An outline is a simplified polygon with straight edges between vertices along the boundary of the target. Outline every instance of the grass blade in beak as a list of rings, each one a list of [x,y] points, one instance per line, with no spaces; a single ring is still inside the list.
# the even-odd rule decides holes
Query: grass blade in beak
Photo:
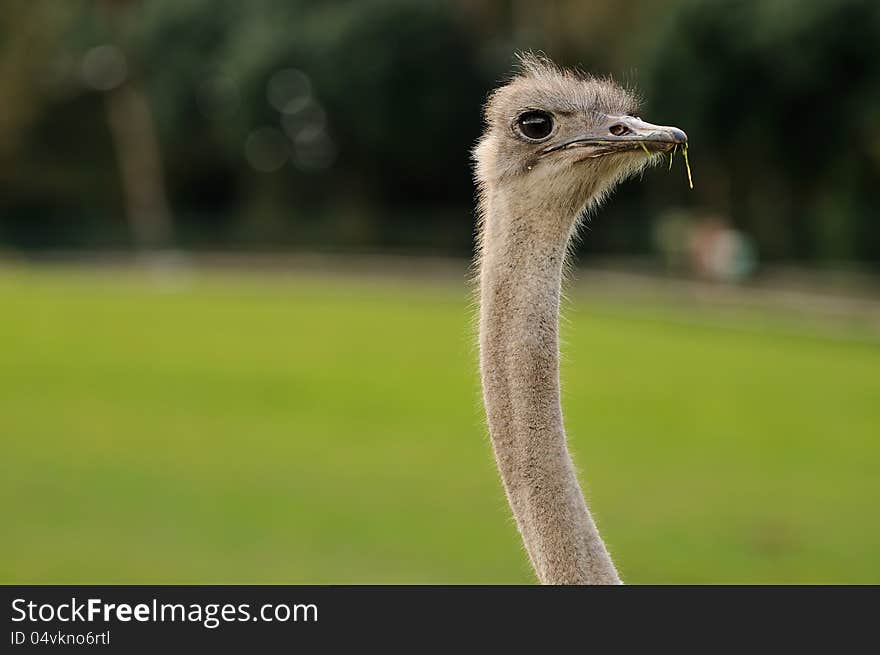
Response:
[[[686,166],[688,178],[689,185],[692,190],[694,187],[692,179],[691,170],[689,163],[688,156],[688,146],[686,142],[682,145],[682,152]]]

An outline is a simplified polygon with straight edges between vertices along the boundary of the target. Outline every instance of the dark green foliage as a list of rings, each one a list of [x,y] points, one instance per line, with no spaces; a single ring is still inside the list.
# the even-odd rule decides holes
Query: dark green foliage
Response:
[[[765,256],[778,257],[880,260],[880,227],[875,218],[877,197],[876,182],[880,161],[880,58],[876,55],[880,34],[880,4],[866,0],[796,2],[741,0],[737,2],[689,2],[672,14],[662,27],[645,71],[651,109],[664,116],[673,116],[688,129],[692,145],[707,166],[700,165],[701,185],[710,192],[725,191],[703,199],[711,208],[731,214],[736,223],[757,237]]]
[[[10,37],[43,30],[42,39],[27,44],[28,67],[56,80],[49,94],[38,83],[27,93],[22,81],[39,75],[11,77],[0,67],[7,108],[16,100],[18,122],[0,122],[0,243],[22,246],[117,244],[125,230],[114,155],[99,94],[78,85],[78,63],[90,47],[116,40],[127,56],[130,72],[147,90],[158,128],[178,242],[185,246],[274,246],[434,250],[464,254],[470,250],[473,217],[469,151],[480,130],[480,108],[488,90],[508,73],[515,48],[527,45],[599,73],[611,72],[646,93],[645,118],[679,126],[689,133],[697,189],[689,192],[683,167],[627,184],[607,207],[580,248],[590,254],[650,253],[652,223],[659,211],[678,206],[728,217],[755,239],[763,259],[810,259],[880,261],[880,222],[874,219],[880,158],[880,4],[870,0],[818,0],[808,3],[773,0],[638,2],[621,14],[613,8],[557,3],[553,12],[483,3],[352,0],[156,0],[129,2],[111,26],[101,3],[71,0],[63,13],[46,0],[8,4],[0,13],[0,56],[21,57]],[[267,85],[276,72],[296,68],[309,77],[314,111],[324,127],[326,160],[315,166],[293,159],[271,173],[254,170],[245,154],[245,143],[255,130],[284,128],[282,113],[267,99]],[[67,211],[71,225],[57,230],[58,217]]]
[[[407,243],[391,243],[399,230],[392,216],[406,214],[408,222],[430,217],[429,207],[452,209],[443,217],[460,216],[452,228],[460,234],[456,248],[468,247],[470,214],[459,211],[471,195],[467,151],[479,132],[479,110],[485,87],[474,74],[472,46],[463,27],[447,5],[383,0],[331,3],[260,0],[244,6],[234,2],[161,0],[144,5],[145,18],[135,29],[134,47],[149,80],[167,150],[184,158],[168,157],[176,179],[190,185],[211,160],[238,171],[250,194],[271,193],[280,204],[276,212],[307,213],[306,221],[327,223],[312,235],[291,235],[333,241],[334,220],[325,218],[356,207],[360,227],[353,239],[406,247]],[[242,145],[250,131],[261,126],[280,127],[282,115],[267,102],[267,84],[274,72],[291,67],[303,71],[311,81],[314,100],[326,116],[326,128],[337,151],[333,165],[325,170],[299,170],[290,164],[269,176],[251,173],[243,164]],[[241,104],[234,114],[206,119],[198,111],[198,90],[212,75],[222,75],[237,87]]]

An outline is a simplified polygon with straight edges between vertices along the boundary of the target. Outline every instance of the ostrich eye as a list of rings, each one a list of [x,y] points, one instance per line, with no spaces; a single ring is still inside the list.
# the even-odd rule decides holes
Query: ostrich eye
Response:
[[[528,139],[537,141],[547,138],[551,133],[553,129],[553,118],[549,113],[542,111],[535,110],[528,111],[520,115],[517,120],[517,126],[520,133]]]

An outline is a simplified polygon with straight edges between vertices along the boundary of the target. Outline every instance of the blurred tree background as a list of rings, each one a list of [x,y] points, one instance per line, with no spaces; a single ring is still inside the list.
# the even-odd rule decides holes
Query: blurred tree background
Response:
[[[876,266],[880,259],[880,222],[875,219],[880,152],[880,4],[873,0],[725,0],[557,1],[491,0],[443,2],[391,0],[250,0],[5,0],[0,13],[0,249],[24,250],[165,247],[200,249],[276,249],[470,254],[474,205],[468,152],[481,130],[480,107],[488,91],[509,73],[515,50],[531,48],[597,73],[610,73],[644,92],[646,119],[681,126],[690,134],[696,189],[690,193],[677,166],[673,177],[656,173],[623,188],[581,247],[584,255],[654,255],[663,243],[656,226],[676,208],[680,217],[716,216],[749,237],[762,260]]]

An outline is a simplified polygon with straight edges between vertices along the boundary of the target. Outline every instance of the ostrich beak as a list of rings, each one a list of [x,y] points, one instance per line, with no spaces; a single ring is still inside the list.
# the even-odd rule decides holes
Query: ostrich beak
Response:
[[[670,146],[680,145],[687,142],[688,138],[685,132],[677,127],[656,125],[632,116],[623,116],[621,117],[612,117],[607,129],[612,141],[621,142],[632,142],[659,145],[661,150],[666,150]]]
[[[544,155],[565,149],[590,147],[595,153],[589,156],[595,157],[616,152],[632,150],[644,150],[648,152],[668,152],[678,145],[685,144],[688,138],[684,131],[676,127],[651,124],[636,117],[627,116],[609,116],[598,125],[581,135],[550,146],[542,151]]]

